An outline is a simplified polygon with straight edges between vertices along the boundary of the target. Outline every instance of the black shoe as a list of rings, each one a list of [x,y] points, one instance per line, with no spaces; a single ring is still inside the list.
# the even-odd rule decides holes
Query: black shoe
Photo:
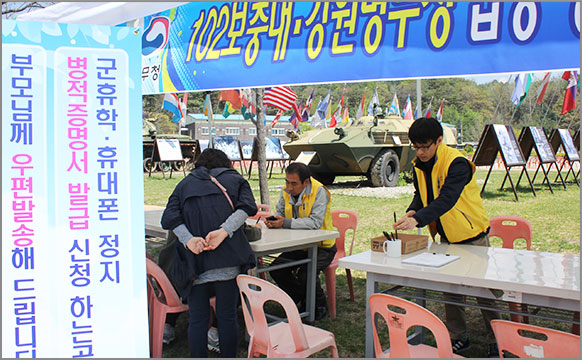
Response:
[[[315,315],[315,321],[316,321],[320,320],[327,316],[328,311],[326,306],[319,306],[316,308]]]
[[[501,357],[499,355],[498,345],[496,343],[492,343],[488,345],[488,358],[497,358]]]
[[[451,340],[452,347],[453,353],[458,354],[458,353],[469,349],[471,345],[469,339],[458,339],[456,340]]]

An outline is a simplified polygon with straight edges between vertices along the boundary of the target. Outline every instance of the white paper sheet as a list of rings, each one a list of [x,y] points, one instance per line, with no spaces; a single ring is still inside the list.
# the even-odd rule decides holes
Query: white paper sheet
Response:
[[[403,260],[402,259],[402,263],[425,266],[440,267],[456,260],[459,259],[459,256],[446,254],[440,254],[425,252],[410,258]]]

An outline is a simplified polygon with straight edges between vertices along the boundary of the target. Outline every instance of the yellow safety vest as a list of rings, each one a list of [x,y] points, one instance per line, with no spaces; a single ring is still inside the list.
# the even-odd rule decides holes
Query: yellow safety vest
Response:
[[[440,221],[447,239],[450,243],[455,243],[475,237],[486,231],[489,226],[489,221],[480,196],[480,192],[477,186],[475,176],[475,165],[470,161],[472,172],[472,176],[470,181],[464,188],[456,204],[448,211],[440,217]],[[444,184],[450,165],[456,158],[463,157],[461,152],[442,143],[437,147],[435,162],[431,174],[433,194],[435,199],[439,196],[440,190]],[[426,179],[424,172],[415,166],[414,168],[418,182],[418,187],[423,205],[428,206]],[[432,236],[434,238],[436,234],[436,227],[428,226]],[[416,163],[417,157],[412,161]]]
[[[309,194],[304,193],[302,199],[303,206],[298,208],[298,217],[300,218],[309,217],[316,198],[317,191],[321,186],[327,192],[329,200],[328,201],[323,223],[320,229],[329,230],[333,230],[332,219],[330,208],[331,202],[331,195],[327,188],[312,177],[310,178],[311,184],[311,190]],[[290,195],[287,191],[283,191],[283,197],[285,201],[285,217],[292,219],[293,217],[293,210],[290,201]],[[328,248],[332,247],[335,243],[335,239],[321,241],[318,246]]]

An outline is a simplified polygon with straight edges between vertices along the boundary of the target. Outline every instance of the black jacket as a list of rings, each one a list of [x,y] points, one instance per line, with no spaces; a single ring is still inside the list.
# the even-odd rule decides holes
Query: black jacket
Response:
[[[251,216],[256,215],[257,209],[253,194],[247,181],[235,169],[218,168],[210,170],[204,167],[195,169],[177,185],[169,199],[161,219],[161,226],[167,230],[171,230],[184,223],[193,236],[205,237],[208,233],[219,228],[222,223],[233,213],[231,206],[220,189],[210,180],[209,175],[213,176],[226,188],[235,208],[241,209]],[[242,227],[235,231],[231,238],[226,238],[214,251],[204,251],[197,256],[180,244],[177,247],[178,255],[187,261],[189,275],[195,278],[207,270],[236,266],[240,266],[242,273],[255,266],[255,258]],[[188,289],[180,289],[181,292]]]

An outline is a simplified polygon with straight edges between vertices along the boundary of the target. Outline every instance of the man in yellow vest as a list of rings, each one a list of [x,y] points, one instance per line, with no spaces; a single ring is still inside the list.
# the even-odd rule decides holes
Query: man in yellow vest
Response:
[[[489,246],[489,222],[475,178],[475,165],[464,157],[461,152],[444,144],[442,124],[433,118],[419,118],[410,127],[408,134],[417,156],[413,161],[415,194],[405,216],[393,225],[394,230],[408,230],[418,227],[428,226],[433,239],[438,233],[442,242],[448,243],[479,246]],[[469,349],[470,345],[468,337],[464,307],[445,303],[446,323],[451,336],[454,353]],[[488,355],[498,357],[497,345],[490,324],[491,320],[501,318],[498,311],[481,310],[487,329],[489,342]],[[446,299],[462,302],[463,296],[452,294],[445,294]],[[493,300],[477,299],[480,304],[493,306]]]
[[[270,228],[313,229],[322,229],[333,230],[332,220],[330,208],[331,198],[329,191],[319,182],[310,176],[309,168],[303,163],[293,162],[286,169],[286,185],[283,189],[274,214],[276,220],[265,220],[266,226]],[[307,263],[296,267],[289,267],[269,272],[280,288],[290,295],[302,312],[305,305],[306,297],[307,273]],[[322,241],[318,244],[316,270],[316,304],[315,321],[323,318],[327,313],[327,302],[319,278],[319,273],[331,263],[336,253],[335,239]],[[271,265],[275,265],[290,260],[306,259],[308,254],[306,250],[297,250],[282,253]]]

